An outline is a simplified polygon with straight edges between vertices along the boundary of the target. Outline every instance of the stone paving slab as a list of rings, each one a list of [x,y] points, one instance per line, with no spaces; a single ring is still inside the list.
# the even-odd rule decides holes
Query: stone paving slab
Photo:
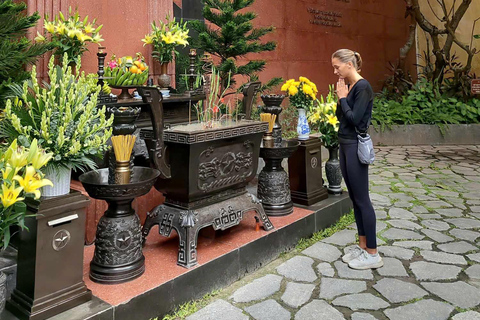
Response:
[[[361,293],[357,294],[353,294],[339,297],[332,301],[332,304],[336,306],[341,306],[349,308],[354,311],[359,310],[377,310],[389,307],[391,305],[382,299],[375,296],[369,293]]]
[[[449,304],[442,302],[426,299],[420,301],[384,311],[385,315],[391,320],[447,320],[450,314],[455,308]]]
[[[459,239],[471,241],[475,241],[476,239],[480,237],[480,233],[475,231],[460,229],[455,228],[455,229],[450,230],[449,233],[450,234],[455,237]]]
[[[276,268],[277,272],[281,275],[289,279],[296,281],[312,282],[316,280],[317,276],[312,266],[314,262],[312,258],[301,256],[296,256],[285,262]]]
[[[454,238],[437,231],[429,229],[423,229],[420,231],[426,235],[426,236],[435,241],[441,243],[452,241],[456,240]]]
[[[335,274],[335,269],[328,263],[324,262],[317,264],[317,272],[323,276],[329,277],[333,277]]]
[[[473,311],[466,311],[468,312],[464,312],[454,315],[452,318],[452,320],[480,320],[480,313]]]
[[[290,320],[291,316],[290,312],[283,308],[279,303],[274,300],[269,299],[260,303],[244,308],[254,319],[259,320]]]
[[[422,250],[420,253],[426,261],[431,261],[446,264],[451,264],[466,265],[467,263],[465,259],[462,255],[459,255],[441,252],[430,251],[426,250]]]
[[[365,281],[353,280],[340,279],[326,278],[322,278],[320,286],[320,292],[319,297],[322,299],[331,300],[340,295],[356,293],[360,293],[366,290],[367,286]]]
[[[384,263],[383,267],[377,269],[378,274],[385,277],[385,276],[394,277],[408,277],[408,276],[407,272],[402,263],[400,260],[394,258],[384,257],[383,259]]]
[[[354,243],[356,240],[356,234],[357,232],[353,230],[341,230],[333,235],[321,241],[327,243],[341,246],[345,246],[349,244]]]
[[[428,280],[432,281],[443,280],[452,280],[456,279],[458,275],[462,270],[462,268],[456,266],[448,265],[444,265],[433,263],[421,261],[417,261],[410,264],[410,269],[414,274],[417,280]]]
[[[343,314],[323,300],[313,300],[313,301],[301,308],[296,314],[294,320],[316,320],[320,319],[339,320],[345,320]]]
[[[382,254],[388,257],[398,258],[404,260],[410,260],[412,259],[414,255],[414,251],[413,250],[399,247],[391,246],[380,246],[379,248],[378,246],[378,251]]]
[[[466,283],[462,281],[458,281],[451,283],[444,283],[422,282],[421,285],[427,290],[445,300],[453,304],[458,307],[467,309],[472,308],[480,304],[480,290],[477,288]]]
[[[332,262],[336,260],[342,255],[338,248],[332,245],[320,242],[317,243],[302,251],[302,253],[313,258],[315,258],[323,261]]]
[[[473,265],[464,270],[464,271],[468,276],[469,278],[474,279],[480,279],[480,265],[478,264],[474,264],[476,265]]]
[[[445,221],[456,226],[457,227],[463,229],[476,229],[480,228],[480,221],[475,219],[463,218],[453,218],[451,219],[445,219]]]
[[[373,287],[376,290],[384,297],[392,303],[397,303],[406,302],[411,300],[421,298],[429,293],[418,286],[418,285],[396,279],[385,278],[378,281]]]
[[[414,231],[400,229],[396,228],[390,228],[381,234],[381,236],[387,239],[392,240],[420,240],[426,237]]]
[[[289,306],[293,308],[297,308],[310,300],[312,293],[315,288],[315,284],[304,284],[300,283],[288,282],[284,293],[281,298],[283,302],[284,302]]]
[[[400,219],[415,220],[419,219],[412,213],[404,209],[392,207],[389,211],[388,214],[389,215],[391,219]]]
[[[405,248],[417,248],[427,250],[432,250],[432,246],[434,242],[426,240],[420,240],[416,241],[395,241],[393,244],[393,246],[397,246]]]
[[[477,247],[471,244],[464,241],[460,241],[456,242],[452,242],[444,244],[441,244],[437,246],[440,250],[450,253],[454,253],[459,254],[466,253],[470,251],[474,251],[479,249]]]
[[[388,223],[389,224],[394,227],[397,228],[411,230],[418,230],[423,228],[422,226],[416,223],[409,220],[389,220]],[[377,232],[382,231],[377,229]]]
[[[270,274],[258,279],[257,279],[235,291],[231,298],[236,302],[248,302],[257,300],[265,298],[277,292],[280,288],[282,277],[276,275]]]
[[[450,229],[450,228],[449,224],[443,221],[435,220],[423,220],[421,223],[423,226],[429,229],[440,231],[445,231]]]
[[[370,314],[366,313],[354,312],[351,316],[351,320],[379,320]]]
[[[216,320],[220,319],[239,320],[248,320],[249,318],[247,315],[243,314],[242,310],[238,308],[223,300],[219,299],[193,314],[193,315],[186,317],[186,320]]]

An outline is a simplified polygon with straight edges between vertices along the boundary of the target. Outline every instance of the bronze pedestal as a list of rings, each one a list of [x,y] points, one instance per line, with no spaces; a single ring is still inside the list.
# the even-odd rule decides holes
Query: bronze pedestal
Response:
[[[300,145],[294,154],[289,159],[289,173],[291,196],[293,202],[299,204],[309,206],[322,200],[328,197],[327,189],[323,186],[322,169],[321,148],[322,144],[318,137],[310,137],[309,139],[300,141]]]
[[[7,309],[20,319],[33,319],[37,320],[46,319],[90,300],[92,296],[83,281],[83,263],[85,224],[85,211],[89,201],[87,197],[76,191],[64,196],[45,198],[40,201],[31,201],[28,205],[29,214],[37,213],[37,216],[26,218],[25,223],[29,230],[20,231],[18,252],[17,283],[16,288],[7,304]]]

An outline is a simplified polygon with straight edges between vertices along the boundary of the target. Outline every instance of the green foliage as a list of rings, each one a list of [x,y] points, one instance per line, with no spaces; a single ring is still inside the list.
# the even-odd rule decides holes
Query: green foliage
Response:
[[[50,45],[40,44],[32,44],[26,37],[28,29],[35,26],[40,17],[37,12],[30,16],[25,15],[26,8],[26,4],[22,2],[14,2],[11,0],[0,1],[0,109],[3,109],[6,97],[11,94],[9,87],[12,83],[20,83],[29,77],[29,73],[24,70],[26,66],[35,63],[40,56],[50,49]]]
[[[450,97],[445,93],[441,93],[438,83],[428,81],[424,78],[420,78],[410,91],[399,101],[386,99],[381,93],[374,101],[374,106],[372,116],[372,123],[376,129],[383,131],[393,125],[406,124],[435,124],[441,126],[449,124],[457,124],[480,123],[480,100],[475,98],[465,102],[458,98],[454,97]]]
[[[244,10],[253,4],[255,0],[203,0],[204,5],[203,12],[203,16],[207,21],[207,25],[202,21],[190,21],[190,27],[198,32],[198,38],[194,42],[194,46],[219,58],[220,62],[216,66],[220,72],[222,88],[228,88],[227,82],[228,74],[231,73],[232,79],[230,86],[234,87],[235,81],[234,75],[246,76],[251,81],[252,77],[264,69],[266,62],[265,60],[251,60],[245,64],[241,65],[237,62],[237,59],[251,53],[258,53],[266,51],[273,51],[276,47],[276,43],[272,41],[261,43],[260,38],[274,30],[274,26],[258,28],[254,28],[252,20],[258,17],[256,13]],[[278,80],[273,81],[278,84]]]
[[[91,84],[83,72],[79,75],[72,75],[71,67],[67,66],[68,57],[65,53],[62,67],[54,66],[54,56],[50,59],[48,72],[50,84],[45,83],[43,89],[38,85],[35,65],[33,67],[30,80],[24,82],[22,86],[17,85],[13,87],[18,97],[13,100],[7,100],[4,115],[0,122],[0,137],[10,142],[16,139],[22,146],[29,147],[33,140],[37,139],[40,146],[47,152],[52,152],[54,156],[45,169],[49,172],[53,169],[94,169],[96,165],[92,158],[97,157],[101,158],[108,147],[106,143],[112,132],[111,125],[113,121],[113,114],[107,121],[105,113],[105,107],[97,110],[97,100],[100,89],[99,85],[95,88],[93,94]]]

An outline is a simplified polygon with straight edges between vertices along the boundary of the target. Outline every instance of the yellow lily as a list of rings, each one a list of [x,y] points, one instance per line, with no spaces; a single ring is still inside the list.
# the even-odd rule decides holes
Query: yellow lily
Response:
[[[99,43],[105,40],[103,38],[102,40],[100,33],[99,35],[98,33],[94,35],[92,39],[92,42],[95,43]]]
[[[12,205],[19,201],[21,201],[25,199],[23,198],[19,198],[18,196],[23,189],[22,187],[15,188],[15,183],[9,186],[8,185],[4,183],[2,186],[2,192],[0,196],[1,201],[4,208],[7,208]]]
[[[45,23],[44,27],[49,33],[53,34],[55,31],[55,24],[53,22],[45,21]]]
[[[162,40],[163,41],[167,44],[171,44],[175,42],[175,40],[171,32],[169,30],[166,34],[162,34],[161,36]]]
[[[335,127],[339,122],[336,116],[334,115],[327,115],[328,123],[329,123]]]
[[[84,28],[85,33],[92,33],[95,29],[96,28],[92,28],[94,27],[89,23],[90,24],[87,24]]]
[[[153,36],[151,34],[147,34],[143,40],[142,38],[142,42],[144,42],[144,46],[148,44],[152,44],[153,42]]]
[[[48,185],[53,187],[53,183],[47,179],[42,179],[40,175],[38,174],[33,166],[28,166],[25,172],[24,177],[16,176],[13,179],[17,181],[26,193],[31,193],[35,195],[35,199],[39,199],[41,195],[40,188]]]
[[[28,162],[27,157],[28,159],[28,154],[23,147],[17,147],[11,154],[11,156],[7,159],[6,159],[8,164],[14,168],[20,168],[26,166]]]
[[[76,36],[79,41],[83,43],[83,42],[87,41],[91,41],[92,39],[91,37],[86,34],[85,34],[80,31],[78,32],[77,32]]]
[[[53,153],[47,153],[44,151],[40,151],[42,152],[37,152],[34,156],[31,161],[32,166],[37,170],[41,168],[46,164],[47,164],[49,160],[53,157]]]
[[[66,34],[64,33],[68,30],[66,30],[66,26],[63,22],[59,23],[56,27],[56,31],[55,29],[56,33],[57,33],[61,35]]]
[[[68,37],[73,38],[77,35],[77,29],[69,29],[67,32]]]
[[[37,36],[33,39],[37,42],[45,42],[46,40],[46,38],[37,31]]]

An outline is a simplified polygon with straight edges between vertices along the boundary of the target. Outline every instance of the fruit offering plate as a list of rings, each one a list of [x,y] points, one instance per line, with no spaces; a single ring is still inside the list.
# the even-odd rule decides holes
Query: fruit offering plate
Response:
[[[131,99],[134,97],[129,93],[129,89],[135,89],[139,87],[143,87],[145,85],[135,85],[121,86],[109,85],[110,88],[119,89],[123,90],[122,91],[120,95],[118,96],[118,100],[122,100]]]

